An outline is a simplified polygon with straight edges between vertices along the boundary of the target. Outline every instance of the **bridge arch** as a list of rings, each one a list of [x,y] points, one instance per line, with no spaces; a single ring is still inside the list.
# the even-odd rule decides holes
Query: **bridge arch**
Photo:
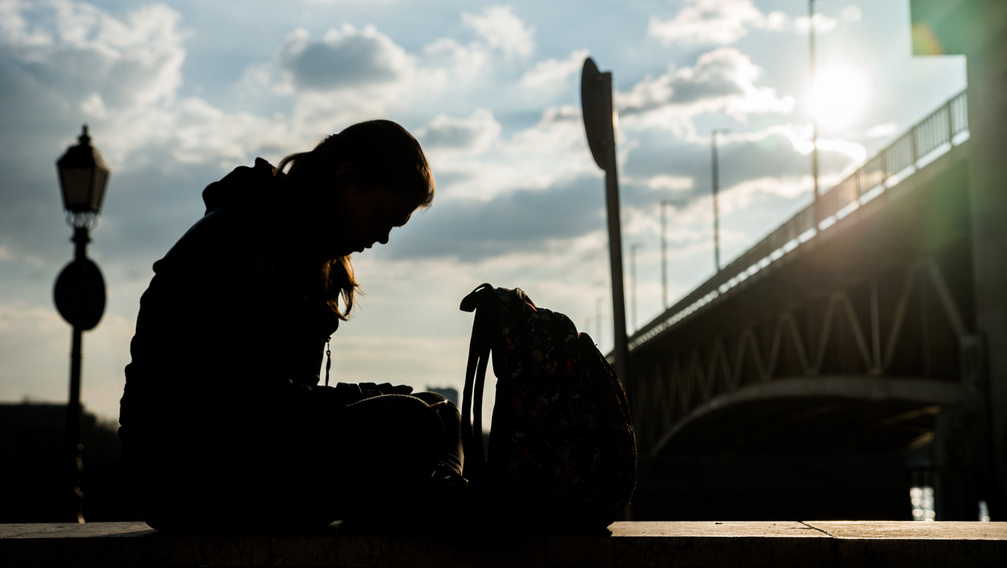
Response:
[[[962,386],[957,383],[925,377],[880,377],[871,375],[829,376],[780,378],[762,383],[748,385],[716,396],[692,410],[669,428],[649,450],[649,457],[656,458],[663,455],[732,452],[751,453],[807,451],[828,447],[830,451],[869,451],[897,449],[927,442],[933,434],[935,421],[942,406],[960,404],[963,398]]]

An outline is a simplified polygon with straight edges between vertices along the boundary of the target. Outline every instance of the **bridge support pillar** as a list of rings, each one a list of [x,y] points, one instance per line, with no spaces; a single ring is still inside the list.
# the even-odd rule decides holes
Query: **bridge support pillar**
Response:
[[[986,432],[974,432],[975,437],[987,440],[984,455],[992,462],[985,472],[989,482],[984,490],[992,520],[1007,520],[1007,221],[1007,161],[1003,156],[1007,143],[1007,38],[1007,3],[1000,0],[911,0],[913,24],[933,32],[946,54],[964,54],[966,58],[970,163],[969,198],[971,210],[972,257],[974,280],[975,325],[986,346],[984,393],[988,422]],[[916,55],[932,55],[932,51],[913,45]]]
[[[1007,520],[1007,221],[1007,161],[1003,158],[1007,143],[1007,54],[1007,4],[1001,0],[973,0],[959,9],[969,31],[966,45],[970,142],[972,164],[970,190],[972,213],[973,262],[975,278],[976,325],[986,344],[988,381],[987,394],[990,423],[992,474],[991,494],[987,496],[992,520]]]
[[[976,521],[978,517],[978,504],[980,499],[978,458],[976,445],[968,442],[976,427],[976,417],[967,404],[942,408],[936,423],[933,453],[936,469],[934,477],[934,488],[936,520],[945,521]]]

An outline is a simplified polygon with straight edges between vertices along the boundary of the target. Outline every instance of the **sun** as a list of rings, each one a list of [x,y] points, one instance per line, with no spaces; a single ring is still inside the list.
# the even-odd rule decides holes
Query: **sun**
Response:
[[[811,109],[819,126],[832,130],[840,130],[849,126],[863,111],[870,98],[870,86],[864,74],[854,68],[845,66],[837,66],[820,69],[816,74],[816,79],[810,91]]]

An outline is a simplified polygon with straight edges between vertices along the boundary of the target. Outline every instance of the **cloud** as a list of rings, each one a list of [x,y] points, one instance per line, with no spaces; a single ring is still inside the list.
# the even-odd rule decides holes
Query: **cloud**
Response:
[[[407,242],[398,242],[393,250],[396,257],[407,258],[445,257],[468,263],[518,253],[544,251],[550,241],[562,242],[580,237],[604,227],[602,184],[597,177],[583,176],[557,182],[547,189],[520,189],[497,195],[487,200],[458,197],[437,205],[419,217],[419,222],[409,225],[409,238]]]
[[[846,22],[860,22],[863,18],[863,14],[860,8],[855,5],[850,5],[843,8],[840,14],[841,19]]]
[[[759,74],[759,68],[752,64],[748,57],[733,49],[720,49],[700,55],[694,67],[681,69],[670,81],[670,95],[669,102],[673,104],[686,104],[693,103],[705,98],[730,96],[743,94],[746,88]]]
[[[436,89],[441,88],[455,81],[460,81],[463,85],[468,84],[487,71],[487,65],[490,60],[491,55],[485,45],[474,43],[463,45],[453,38],[444,37],[438,39],[424,47],[423,56],[421,63],[427,84]]]
[[[101,100],[104,105],[117,110],[125,107],[148,105],[171,99],[181,82],[181,67],[186,54],[181,45],[186,32],[179,27],[180,15],[164,5],[149,5],[128,12],[121,21],[88,4],[64,1],[46,3],[6,4],[3,11],[12,20],[1,27],[6,60],[18,66],[40,83],[47,85],[62,93],[70,107],[77,107],[85,101]]]
[[[589,159],[579,109],[571,105],[549,106],[535,126],[518,130],[504,139],[499,121],[484,109],[462,116],[440,115],[417,131],[432,160],[443,197],[409,229],[410,238],[388,250],[396,258],[449,258],[470,266],[517,254],[538,254],[555,246],[559,251],[604,229],[601,173]],[[709,137],[696,135],[693,121],[706,114],[725,114],[742,123],[757,114],[790,114],[794,101],[758,84],[762,70],[735,48],[718,48],[699,56],[693,66],[674,68],[657,78],[647,78],[616,97],[620,115],[620,156],[624,213],[630,230],[642,230],[655,222],[657,202],[673,196],[678,210],[691,210],[709,196],[708,166],[709,154]],[[808,142],[791,127],[774,127],[750,133],[743,126],[738,134],[722,138],[722,186],[726,189],[747,179],[761,180],[738,189],[749,203],[759,195],[772,195],[779,199],[795,199],[795,179],[806,183]],[[538,68],[554,67],[560,76],[583,64],[577,52],[564,62],[556,60]],[[682,234],[696,242],[695,229]],[[682,127],[669,135],[668,124]],[[492,143],[492,153],[472,150],[486,148]]]
[[[309,136],[306,131],[298,132],[289,117],[283,115],[268,117],[242,111],[225,112],[198,98],[186,98],[178,104],[176,117],[177,123],[170,147],[166,149],[178,164],[195,165],[206,164],[225,170],[240,164],[250,163],[257,156],[270,157],[278,153],[284,155],[305,146]]]
[[[655,232],[660,201],[671,200],[678,211],[687,210],[706,214],[712,183],[710,137],[675,137],[660,129],[635,129],[626,135],[636,142],[621,162],[620,178],[625,218],[636,224],[634,230]],[[803,125],[776,124],[759,130],[743,130],[720,135],[719,143],[719,187],[726,194],[736,191],[738,196],[744,196],[746,205],[762,199],[773,199],[777,204],[798,199],[805,195],[799,188],[811,188],[810,130]],[[867,155],[862,145],[841,140],[819,139],[820,178],[823,189],[838,181],[842,174],[862,162]]]
[[[53,35],[46,30],[32,27],[25,15],[30,8],[27,2],[15,0],[6,0],[0,3],[0,42],[6,45],[37,46],[47,46],[53,43]]]
[[[387,36],[378,32],[374,26],[367,26],[359,30],[349,24],[343,24],[339,29],[330,29],[320,41],[311,41],[307,30],[298,29],[288,35],[281,50],[281,65],[291,76],[294,86],[298,89],[325,91],[341,89],[366,89],[370,86],[390,83],[398,79],[412,66],[411,57]]]
[[[575,177],[586,172],[600,175],[600,170],[595,166],[588,147],[580,109],[570,104],[545,108],[538,123],[531,127],[518,131],[501,149],[500,154],[508,169],[525,182],[512,185],[545,188],[556,179]]]
[[[527,97],[527,93],[516,92],[510,85],[512,74],[521,71],[534,51],[533,31],[506,6],[489,6],[479,14],[461,13],[462,25],[475,33],[471,40],[464,42],[455,37],[440,37],[427,44],[417,58],[417,79],[414,92],[433,108],[453,107],[454,103],[476,99],[488,102],[521,101]]]
[[[830,18],[820,13],[814,14],[814,26],[815,32],[819,34],[828,33],[836,29],[838,22],[835,18]],[[806,16],[802,16],[794,19],[791,25],[787,26],[787,30],[791,30],[797,33],[804,34],[808,34],[810,19]],[[844,18],[848,21],[854,22],[857,20]],[[854,16],[856,12],[849,13]]]
[[[204,136],[197,146],[183,142],[180,155],[174,145],[197,120],[216,133],[207,122],[210,117],[227,120],[225,113],[191,112],[201,104],[198,99],[177,100],[182,83],[182,67],[187,55],[185,44],[191,33],[183,26],[181,14],[163,5],[147,5],[116,16],[85,3],[58,0],[44,3],[3,3],[4,24],[0,26],[4,48],[0,53],[1,112],[6,116],[33,115],[34,121],[28,129],[38,137],[73,142],[73,134],[65,125],[84,122],[89,123],[94,141],[113,170],[113,180],[128,170],[142,170],[155,161],[160,168],[167,167],[166,154],[193,164],[192,155],[209,162],[235,157],[234,144],[247,138],[244,132],[216,147],[222,136]],[[46,111],[34,111],[35,107],[45,107]]]
[[[0,334],[7,336],[8,340],[2,343],[4,351],[10,349],[17,332],[29,330],[32,334],[47,333],[64,330],[67,326],[60,318],[55,311],[51,309],[25,305],[20,302],[6,304],[0,304]]]
[[[479,154],[488,150],[499,137],[502,129],[500,123],[496,121],[492,112],[486,109],[477,109],[467,117],[458,118],[442,114],[436,116],[425,126],[416,130],[415,135],[421,142],[426,153],[435,155],[447,152],[460,152],[470,154]]]
[[[755,6],[752,0],[686,0],[685,4],[674,17],[667,19],[652,16],[648,23],[648,35],[655,38],[666,46],[675,45],[686,47],[733,44],[748,35],[750,29],[774,32],[789,32],[806,33],[808,28],[808,17],[792,18],[779,10],[765,14]],[[837,26],[836,20],[820,14],[815,14],[815,29],[819,32],[829,32]],[[845,10],[843,16],[846,21],[856,21],[857,14]]]
[[[644,183],[649,189],[657,191],[684,191],[693,189],[695,183],[693,178],[687,176],[659,174],[648,179]]]
[[[293,131],[315,130],[336,131],[363,118],[409,114],[419,116],[434,109],[454,108],[458,104],[470,105],[472,99],[495,100],[502,97],[501,79],[533,51],[532,32],[506,7],[487,7],[479,14],[461,14],[462,24],[475,32],[475,39],[464,44],[454,37],[439,37],[416,52],[409,52],[371,24],[360,29],[348,24],[329,30],[320,40],[312,38],[307,30],[299,29],[288,34],[274,61],[253,63],[247,67],[240,85],[242,97],[254,104],[292,106],[289,117]]]
[[[522,88],[535,92],[553,94],[569,87],[570,78],[576,76],[578,80],[584,61],[589,55],[589,50],[574,50],[565,60],[559,60],[552,58],[540,62],[523,74],[519,82]]]
[[[809,194],[811,187],[810,176],[771,176],[758,178],[748,179],[725,189],[719,197],[720,210],[724,215],[743,210],[756,200],[757,194],[774,195],[790,199]]]
[[[747,25],[758,25],[765,20],[764,14],[752,5],[752,0],[690,0],[673,19],[662,20],[653,15],[648,23],[648,34],[667,44],[677,43],[685,45],[726,44],[733,43],[747,34]]]
[[[681,124],[701,113],[724,112],[736,120],[745,121],[749,115],[772,113],[789,114],[796,103],[792,97],[777,95],[774,89],[756,86],[755,82],[761,74],[761,69],[745,54],[733,48],[724,47],[712,50],[699,56],[693,67],[671,68],[661,76],[640,81],[627,92],[617,94],[616,103],[621,117],[628,119],[632,125],[637,117],[637,123],[675,125],[680,132],[690,130]]]
[[[501,51],[509,58],[521,58],[528,57],[534,50],[533,29],[527,27],[522,20],[513,14],[509,6],[491,6],[483,9],[482,13],[478,15],[463,13],[462,18],[463,23],[477,32],[491,48]]]
[[[99,148],[113,172],[109,194],[121,191],[115,184],[123,172],[142,165],[128,158],[153,141],[166,139],[174,129],[171,113],[181,81],[181,68],[187,54],[183,44],[188,34],[178,13],[162,5],[144,6],[115,17],[88,4],[60,0],[51,2],[3,2],[0,7],[0,112],[6,125],[0,132],[0,145],[5,148],[3,159],[8,180],[0,186],[0,238],[12,259],[46,258],[50,246],[64,246],[62,213],[53,163],[76,139],[82,122],[90,123],[94,146]]]
[[[536,124],[516,131],[508,137],[501,136],[497,130],[501,125],[485,111],[477,111],[465,118],[439,116],[417,131],[422,135],[421,141],[426,143],[426,136],[434,136],[437,142],[430,148],[431,164],[438,182],[438,194],[467,199],[488,200],[517,189],[547,189],[562,180],[586,174],[598,175],[599,170],[594,166],[588,151],[579,109],[565,105],[546,109]],[[471,135],[476,144],[475,149],[447,146],[449,140],[457,141]],[[479,144],[492,144],[492,152],[481,153]]]

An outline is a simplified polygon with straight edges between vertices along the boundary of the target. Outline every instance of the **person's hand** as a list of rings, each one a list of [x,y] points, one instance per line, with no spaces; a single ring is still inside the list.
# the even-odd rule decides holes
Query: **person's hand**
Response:
[[[364,393],[370,396],[374,396],[392,394],[398,394],[407,395],[412,393],[413,391],[412,387],[405,385],[393,385],[389,383],[383,383],[379,384],[371,383],[360,383],[359,386]]]

